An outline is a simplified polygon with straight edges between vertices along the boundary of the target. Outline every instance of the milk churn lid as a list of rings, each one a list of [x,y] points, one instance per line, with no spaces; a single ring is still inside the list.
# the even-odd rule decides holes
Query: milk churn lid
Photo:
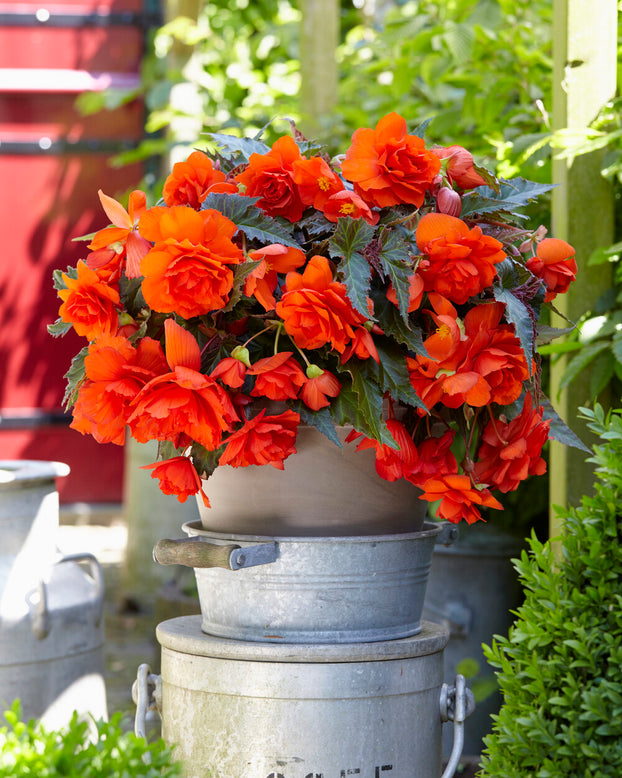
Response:
[[[24,482],[39,481],[47,481],[52,480],[58,477],[64,477],[68,475],[70,471],[69,466],[64,463],[52,461],[28,460],[0,460],[0,488],[10,488],[15,485],[19,485]]]
[[[201,631],[201,615],[194,615],[174,618],[160,623],[156,629],[156,635],[161,647],[182,653],[217,658],[275,662],[320,663],[353,662],[363,662],[410,658],[442,652],[450,638],[446,626],[424,621],[420,633],[412,637],[367,643],[328,644],[324,643],[306,644],[256,642],[215,637]]]

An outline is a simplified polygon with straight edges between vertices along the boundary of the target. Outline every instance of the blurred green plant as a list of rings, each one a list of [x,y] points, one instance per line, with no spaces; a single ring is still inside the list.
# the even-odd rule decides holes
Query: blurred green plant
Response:
[[[140,776],[147,778],[172,778],[181,775],[181,765],[172,760],[172,752],[161,739],[149,744],[143,739],[123,730],[120,713],[114,714],[109,722],[101,720],[94,722],[81,720],[76,712],[67,726],[61,730],[48,730],[34,720],[22,721],[19,701],[15,701],[10,709],[3,714],[8,725],[0,727],[0,778],[56,778],[64,775],[70,778],[111,778],[132,778]]]
[[[324,133],[318,139],[333,151],[345,145],[356,126],[372,126],[391,109],[400,112],[413,125],[434,118],[426,134],[433,142],[444,143],[449,139],[469,148],[479,160],[505,178],[519,175],[542,183],[550,181],[548,112],[551,106],[551,3],[547,0],[399,0],[378,4],[383,11],[367,15],[365,2],[341,2],[341,43],[336,53],[339,75],[339,108],[323,121]],[[252,135],[276,117],[300,119],[299,93],[300,73],[298,41],[301,14],[298,0],[213,0],[201,4],[197,19],[181,16],[151,32],[142,68],[141,89],[81,94],[78,105],[83,112],[94,113],[143,96],[147,110],[146,131],[153,135],[136,151],[118,156],[117,163],[124,164],[169,150],[174,143],[195,143],[201,132],[228,131],[238,135]],[[269,129],[264,140],[273,142]]]
[[[339,123],[346,133],[350,127],[364,126],[391,110],[399,110],[409,121],[433,119],[426,135],[441,145],[451,137],[453,142],[468,147],[481,162],[506,178],[518,175],[541,182],[550,181],[548,113],[551,109],[552,79],[552,6],[548,0],[410,0],[396,3],[385,14],[382,25],[360,24],[349,30],[337,54],[341,74]]]

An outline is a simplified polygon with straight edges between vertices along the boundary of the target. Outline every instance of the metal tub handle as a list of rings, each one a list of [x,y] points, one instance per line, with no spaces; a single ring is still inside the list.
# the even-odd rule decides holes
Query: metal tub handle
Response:
[[[154,548],[153,555],[155,561],[163,565],[181,565],[194,568],[202,568],[219,567],[231,570],[272,563],[277,559],[277,542],[262,543],[257,545],[242,547],[236,544],[222,545],[209,543],[202,538],[192,538],[174,539],[164,539],[159,541]]]
[[[475,699],[473,693],[467,686],[463,675],[457,674],[455,680],[455,686],[442,685],[440,700],[440,714],[442,722],[453,721],[454,725],[453,729],[454,735],[452,750],[447,764],[441,778],[453,778],[462,753],[464,742],[464,721],[475,709]]]

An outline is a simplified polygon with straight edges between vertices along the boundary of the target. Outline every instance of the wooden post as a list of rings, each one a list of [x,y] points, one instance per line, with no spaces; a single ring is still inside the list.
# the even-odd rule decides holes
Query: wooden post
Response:
[[[301,131],[311,139],[320,138],[323,129],[329,126],[330,114],[337,102],[337,68],[335,54],[339,41],[340,0],[301,0],[302,18],[300,28],[300,61],[301,75],[300,110],[302,118]]]
[[[616,85],[617,25],[617,0],[554,0],[554,64],[553,129],[583,129],[589,125],[606,102],[614,96]],[[573,322],[593,306],[600,295],[612,285],[609,266],[587,267],[587,260],[595,248],[613,243],[613,201],[610,187],[600,174],[601,153],[592,153],[574,158],[553,160],[553,181],[558,185],[553,194],[553,236],[569,241],[575,248],[579,270],[578,279],[566,295],[557,298],[553,304]],[[584,452],[552,443],[550,458],[550,505],[579,505],[582,495],[592,493],[593,472]],[[589,377],[580,377],[559,395],[559,382],[567,361],[562,359],[551,370],[551,399],[563,418],[588,445],[591,441],[584,425],[577,423],[576,409],[589,401]],[[558,536],[560,527],[552,507],[550,517],[550,536]],[[556,326],[566,326],[556,317]]]

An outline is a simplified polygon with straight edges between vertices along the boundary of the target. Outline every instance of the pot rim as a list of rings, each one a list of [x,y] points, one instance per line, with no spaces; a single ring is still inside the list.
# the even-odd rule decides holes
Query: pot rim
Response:
[[[56,461],[34,460],[0,460],[0,487],[18,482],[22,482],[40,480],[49,480],[58,477],[66,477],[70,472],[70,467],[65,463]]]
[[[422,530],[404,533],[353,535],[330,535],[314,536],[308,535],[292,536],[225,533],[208,530],[203,527],[201,521],[192,521],[183,523],[182,528],[187,535],[201,537],[206,539],[227,542],[231,541],[245,543],[271,542],[304,543],[370,543],[413,540],[419,538],[433,538],[440,534],[443,528],[442,523],[424,522]]]

